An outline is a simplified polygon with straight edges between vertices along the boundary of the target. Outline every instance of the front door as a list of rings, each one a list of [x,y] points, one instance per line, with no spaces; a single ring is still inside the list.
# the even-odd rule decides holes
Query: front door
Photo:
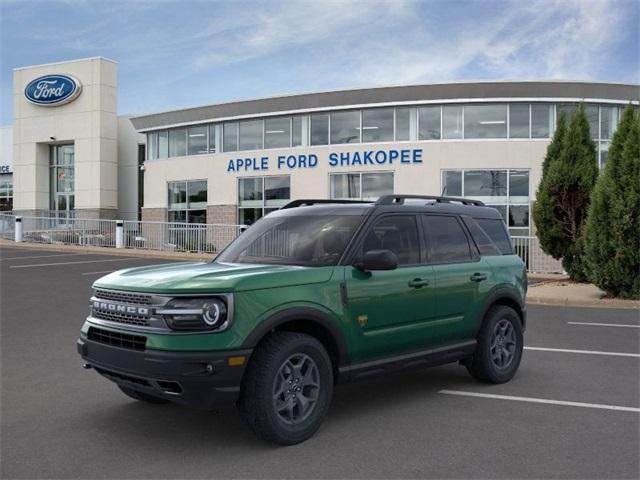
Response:
[[[435,298],[433,286],[435,282],[433,268],[424,264],[421,257],[421,246],[418,234],[417,218],[413,215],[391,215],[381,217],[373,223],[365,234],[356,257],[370,250],[384,249],[391,250],[398,258],[398,268],[390,271],[363,272],[353,267],[346,267],[345,273],[348,298],[348,307],[353,335],[353,362],[390,355],[423,347],[429,343],[429,322],[433,319]]]

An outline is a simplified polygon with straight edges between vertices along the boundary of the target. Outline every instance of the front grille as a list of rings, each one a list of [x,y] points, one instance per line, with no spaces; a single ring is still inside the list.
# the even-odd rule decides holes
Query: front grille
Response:
[[[94,327],[90,327],[88,333],[88,339],[100,343],[112,346],[133,350],[144,351],[146,347],[146,337],[142,336],[127,334],[105,330]]]
[[[139,293],[123,292],[99,289],[95,289],[95,297],[100,299],[131,304],[148,305],[152,303],[152,295],[142,294]]]
[[[143,326],[150,326],[150,322],[148,317],[144,316],[110,311],[104,310],[94,309],[92,315],[95,318],[115,322],[132,325]]]

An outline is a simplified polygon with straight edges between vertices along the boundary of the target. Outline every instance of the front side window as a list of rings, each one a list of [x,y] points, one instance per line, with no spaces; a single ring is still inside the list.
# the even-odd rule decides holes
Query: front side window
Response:
[[[177,181],[168,183],[168,216],[169,222],[184,223],[202,224],[206,223],[207,197],[207,180],[195,180],[193,181]]]
[[[412,265],[420,263],[420,246],[415,217],[404,215],[395,215],[384,217],[375,223],[365,235],[360,251],[360,255],[372,250],[389,250],[397,256],[399,266],[406,265]]]
[[[172,157],[185,156],[187,151],[187,147],[186,136],[187,130],[183,128],[181,129],[174,129],[169,131],[169,156]]]
[[[428,261],[435,264],[446,263],[456,263],[467,262],[472,259],[468,240],[461,225],[456,217],[450,216],[422,215],[423,225],[426,236],[426,240],[428,256]]]
[[[247,177],[238,179],[239,207],[238,216],[240,225],[250,225],[254,223],[263,216],[278,209],[290,201],[290,176],[271,176],[269,177]]]
[[[394,136],[393,132],[394,126],[394,112],[393,108],[376,108],[374,109],[366,109],[362,111],[362,142],[366,143],[377,142],[382,142],[393,141]]]
[[[245,263],[294,265],[314,267],[332,266],[337,264],[363,218],[359,215],[286,215],[279,214],[263,218],[241,235],[215,260],[219,263]]]
[[[290,146],[291,142],[291,117],[285,117],[283,118],[275,118],[265,119],[265,127],[264,136],[265,148],[285,148]]]
[[[487,105],[469,105],[464,107],[464,138],[470,139],[497,138],[507,138],[507,105],[503,104],[489,104]]]
[[[441,106],[430,106],[428,107],[422,107],[418,109],[419,115],[418,125],[419,127],[419,140],[439,140],[441,136]]]
[[[331,144],[335,144],[356,143],[360,142],[360,111],[347,111],[343,112],[335,112],[331,113],[330,123],[331,129]]]
[[[332,199],[376,200],[383,195],[393,194],[393,172],[369,172],[359,173],[352,173],[330,174],[330,194]]]

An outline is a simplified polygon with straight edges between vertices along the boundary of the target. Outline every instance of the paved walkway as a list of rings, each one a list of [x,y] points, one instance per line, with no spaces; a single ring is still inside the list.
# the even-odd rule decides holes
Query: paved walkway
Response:
[[[536,284],[530,286],[527,295],[527,303],[534,304],[581,306],[640,309],[640,301],[604,298],[605,293],[593,285],[577,283],[565,280],[558,281],[548,281]]]

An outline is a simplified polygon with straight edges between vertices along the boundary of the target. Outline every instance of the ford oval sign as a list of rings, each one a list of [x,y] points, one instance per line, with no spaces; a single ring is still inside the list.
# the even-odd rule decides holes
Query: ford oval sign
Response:
[[[67,75],[47,75],[35,79],[26,86],[24,93],[27,100],[34,104],[44,106],[56,106],[68,103],[74,100],[81,93],[81,83],[74,77]]]

